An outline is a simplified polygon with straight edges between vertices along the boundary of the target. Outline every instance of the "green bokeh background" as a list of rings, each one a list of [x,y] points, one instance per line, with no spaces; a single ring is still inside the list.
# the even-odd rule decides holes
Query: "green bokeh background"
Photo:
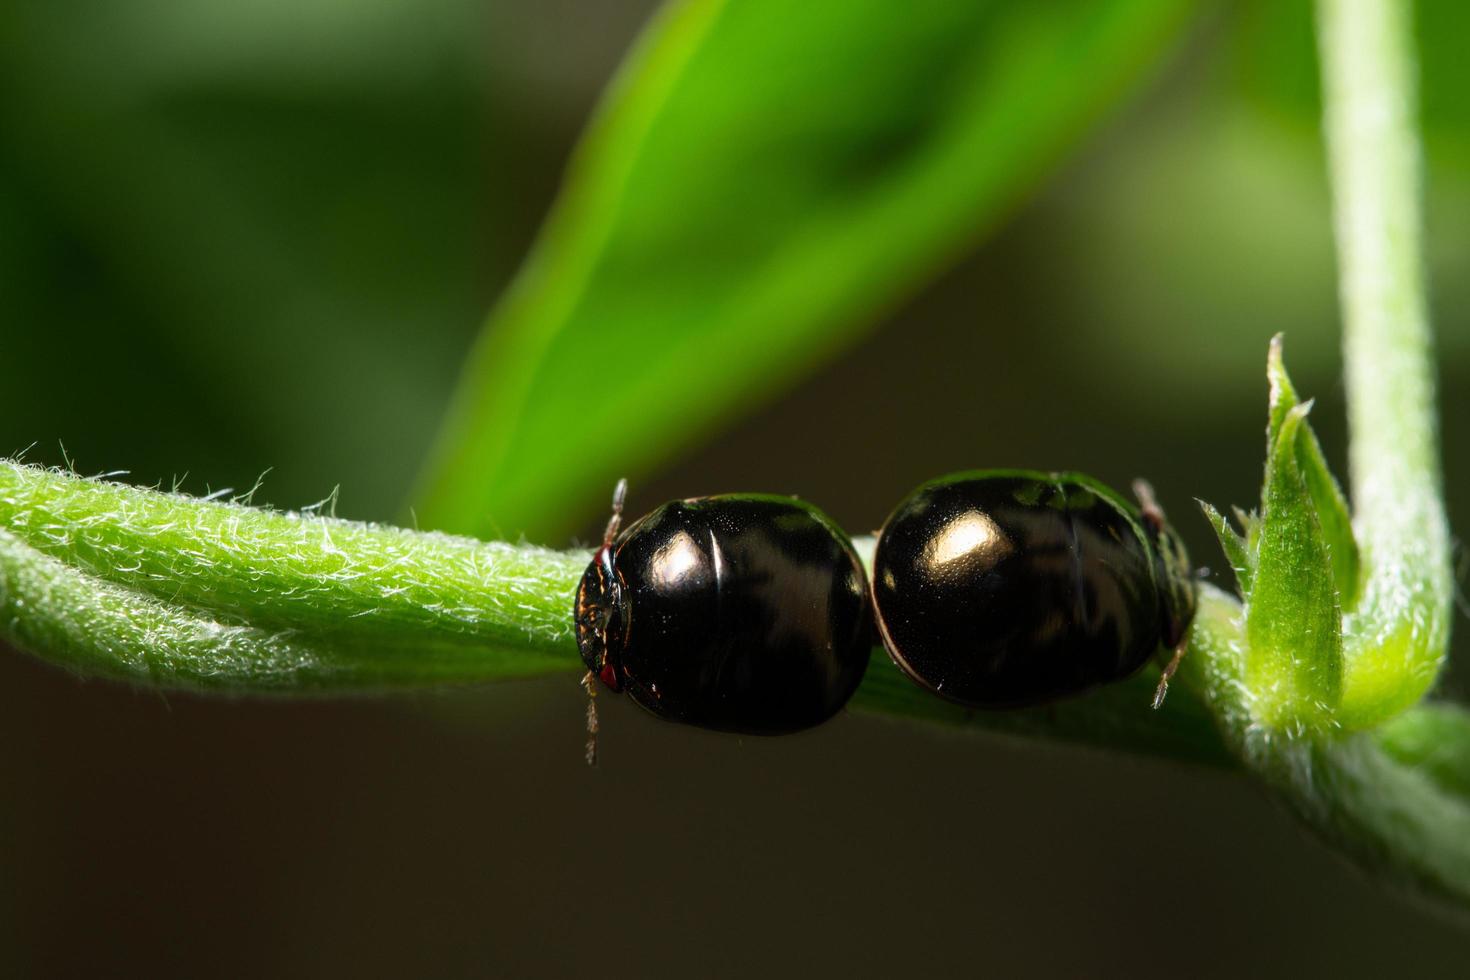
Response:
[[[789,740],[729,739],[660,724],[622,703],[604,704],[604,766],[581,767],[581,701],[574,677],[399,700],[298,704],[218,701],[81,682],[6,651],[0,666],[0,962],[27,976],[146,971],[152,975],[796,975],[991,972],[999,975],[1320,973],[1462,975],[1469,932],[1373,888],[1304,837],[1237,776],[853,717]],[[0,448],[91,473],[127,469],[133,482],[245,488],[271,469],[257,501],[300,507],[340,487],[339,516],[389,520],[401,515],[467,351],[546,213],[576,134],[651,7],[646,3],[305,0],[209,5],[21,2],[0,9]],[[1264,436],[1266,340],[1281,330],[1298,389],[1319,399],[1312,419],[1340,472],[1346,447],[1332,249],[1308,4],[1261,2],[1206,8],[1150,78],[987,240],[812,376],[633,486],[633,510],[676,496],[741,489],[800,493],[856,533],[873,528],[912,485],[949,470],[991,465],[1081,469],[1117,485],[1147,474],[1201,563],[1222,564],[1191,498],[1248,506],[1257,496]],[[1440,341],[1445,465],[1452,525],[1470,517],[1470,137],[1464,15],[1445,0],[1421,5],[1432,308]],[[595,535],[606,487],[586,488],[555,546]],[[638,363],[587,363],[586,412]]]

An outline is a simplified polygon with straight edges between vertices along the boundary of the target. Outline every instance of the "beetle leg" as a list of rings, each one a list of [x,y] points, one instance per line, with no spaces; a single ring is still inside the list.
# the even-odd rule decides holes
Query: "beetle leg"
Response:
[[[595,678],[593,672],[589,671],[584,675],[581,683],[587,692],[586,728],[587,734],[587,739],[585,747],[585,758],[588,766],[596,766],[598,754],[598,735],[600,726],[596,704]]]
[[[1179,644],[1174,651],[1172,657],[1162,671],[1152,703],[1153,709],[1159,709],[1167,696],[1169,681],[1178,669],[1187,648],[1187,641]]]

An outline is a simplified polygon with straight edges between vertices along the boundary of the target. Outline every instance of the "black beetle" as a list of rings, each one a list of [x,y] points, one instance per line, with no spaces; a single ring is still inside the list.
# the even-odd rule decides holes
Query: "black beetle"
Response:
[[[1195,609],[1195,582],[1184,550],[1144,482],[1134,484],[1141,506],[1134,508],[1106,486],[1081,474],[1004,470],[961,472],[922,485],[897,506],[880,532],[873,567],[873,605],[879,634],[893,661],[916,682],[944,698],[975,708],[1009,708],[1048,702],[1132,675],[1162,647],[1176,650],[1159,684],[1155,707],[1161,702]]]
[[[723,495],[667,502],[618,534],[626,483],[619,484],[604,541],[581,580],[575,602],[575,629],[590,692],[593,676],[660,717],[713,729],[754,734],[781,734],[817,725],[838,712],[861,682],[873,644],[864,570],[847,536],[817,508],[794,498],[768,495]],[[589,726],[595,735],[595,712],[589,711]]]

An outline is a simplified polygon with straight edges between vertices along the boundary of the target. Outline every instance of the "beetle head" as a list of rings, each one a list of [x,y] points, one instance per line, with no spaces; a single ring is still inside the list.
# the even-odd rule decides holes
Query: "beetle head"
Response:
[[[626,606],[621,578],[616,569],[614,551],[609,543],[598,550],[583,576],[577,594],[575,608],[576,638],[584,665],[614,692],[622,689],[621,655],[626,623]]]

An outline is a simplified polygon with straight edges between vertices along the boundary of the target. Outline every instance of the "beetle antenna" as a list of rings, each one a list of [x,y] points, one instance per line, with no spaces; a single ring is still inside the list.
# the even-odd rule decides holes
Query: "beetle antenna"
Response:
[[[587,693],[586,727],[587,737],[585,748],[585,757],[588,767],[596,767],[598,758],[598,746],[599,720],[596,704],[596,694],[593,674],[589,669],[581,682]]]
[[[616,485],[612,499],[612,512],[604,534],[603,547],[610,547],[614,540],[621,525],[628,484],[626,478],[621,478]]]
[[[1167,695],[1169,682],[1179,667],[1187,647],[1187,642],[1181,642],[1175,650],[1169,662],[1162,670],[1152,703],[1152,707],[1156,710],[1162,706]]]
[[[1151,484],[1142,478],[1133,480],[1132,487],[1133,491],[1140,504],[1141,515],[1154,531],[1160,531],[1164,526],[1166,522],[1164,511],[1158,502]]]

